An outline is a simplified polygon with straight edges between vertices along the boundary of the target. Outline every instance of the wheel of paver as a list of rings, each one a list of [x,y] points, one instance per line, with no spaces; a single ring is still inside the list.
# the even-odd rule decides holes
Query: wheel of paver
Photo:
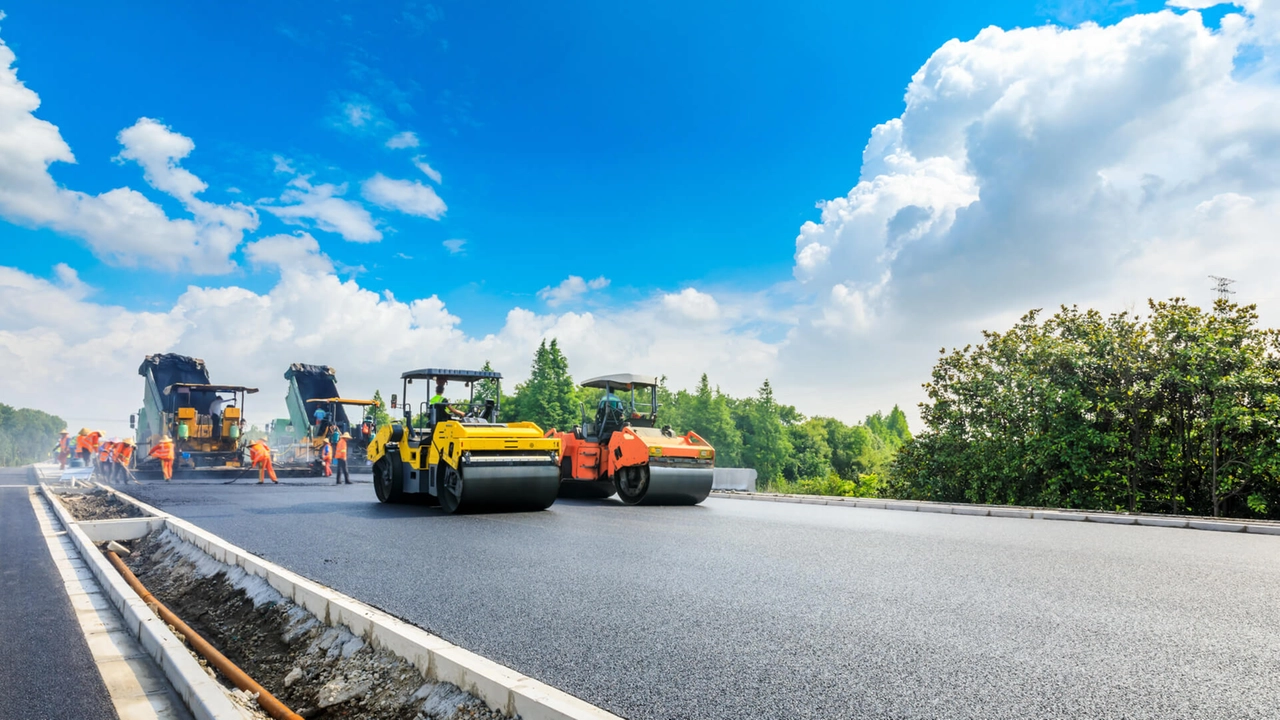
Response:
[[[395,503],[401,501],[403,496],[402,489],[402,476],[398,473],[396,465],[389,456],[384,456],[373,465],[373,482],[376,494],[381,503]]]
[[[615,486],[619,497],[624,504],[633,505],[639,503],[647,493],[649,481],[649,468],[641,466],[621,469],[615,476]]]
[[[458,510],[461,504],[463,489],[463,479],[460,471],[444,463],[440,463],[439,470],[441,481],[439,495],[441,508],[447,513],[453,514]]]

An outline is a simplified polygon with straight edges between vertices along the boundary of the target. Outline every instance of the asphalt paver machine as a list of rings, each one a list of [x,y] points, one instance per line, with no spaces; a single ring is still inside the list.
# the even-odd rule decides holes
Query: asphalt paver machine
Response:
[[[211,384],[204,360],[175,354],[147,355],[138,372],[144,379],[144,402],[132,423],[136,431],[137,450],[134,455],[138,476],[144,478],[161,478],[158,460],[148,457],[149,452],[166,434],[175,442],[174,479],[197,479],[203,477],[219,477],[228,473],[239,473],[246,463],[243,450],[243,414],[246,396],[259,392],[256,388],[233,385]]]
[[[561,497],[606,498],[616,493],[625,504],[698,504],[709,496],[713,483],[715,450],[710,444],[693,431],[678,435],[669,426],[657,426],[657,377],[631,374],[615,374],[594,378],[581,383],[582,387],[602,390],[603,394],[592,417],[583,405],[581,423],[570,432],[551,430],[546,434],[560,439],[562,448],[561,475]]]
[[[285,402],[291,417],[273,422],[272,431],[282,442],[277,446],[284,466],[305,466],[319,473],[320,451],[324,438],[334,434],[349,433],[353,439],[348,442],[349,464],[353,472],[367,467],[366,448],[375,433],[376,415],[373,411],[377,403],[372,400],[346,398],[339,396],[335,370],[329,366],[293,363],[283,376],[290,382]],[[323,418],[317,419],[316,410],[323,410]]]
[[[540,510],[549,507],[558,496],[560,441],[545,434],[532,422],[498,423],[501,374],[496,372],[427,368],[403,373],[402,403],[403,420],[380,427],[366,450],[372,465],[375,491],[380,502],[391,503],[416,498],[431,504],[438,503],[444,511]],[[398,404],[393,394],[390,405],[394,416]],[[423,396],[416,406],[409,396]]]

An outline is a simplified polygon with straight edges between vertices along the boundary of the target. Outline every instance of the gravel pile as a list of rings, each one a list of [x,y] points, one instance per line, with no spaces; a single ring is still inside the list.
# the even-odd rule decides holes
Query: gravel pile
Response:
[[[145,517],[146,513],[136,506],[120,499],[115,495],[104,490],[96,490],[83,494],[56,494],[62,503],[77,520],[83,521]]]

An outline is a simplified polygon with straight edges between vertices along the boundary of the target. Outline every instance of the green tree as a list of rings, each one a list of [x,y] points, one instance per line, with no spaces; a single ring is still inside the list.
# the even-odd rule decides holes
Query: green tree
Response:
[[[34,409],[16,409],[8,405],[0,404],[0,466],[12,467],[32,463],[49,457],[58,440],[60,431],[66,427],[65,422],[59,417]]]
[[[792,453],[792,448],[781,420],[778,405],[775,400],[770,382],[766,379],[760,388],[756,397],[744,403],[744,411],[739,414],[739,427],[744,437],[743,462],[757,471],[758,482],[768,488],[779,481]]]
[[[508,421],[520,420],[533,422],[545,430],[552,428],[563,430],[571,429],[580,418],[580,398],[568,368],[568,361],[560,350],[556,338],[548,342],[544,340],[535,353],[529,379],[524,383],[517,385],[509,402],[504,404],[502,412],[504,419]]]

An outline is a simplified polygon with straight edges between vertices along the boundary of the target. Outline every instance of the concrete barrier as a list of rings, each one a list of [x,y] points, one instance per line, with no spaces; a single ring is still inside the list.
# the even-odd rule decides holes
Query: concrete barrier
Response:
[[[1136,525],[1272,535],[1280,535],[1280,522],[1248,521],[1190,516],[1176,516],[1022,507],[939,503],[926,501],[910,501],[748,492],[729,492],[713,490],[713,497],[732,499],[790,503],[816,504],[871,509],[1009,518],[1088,522],[1105,524]]]
[[[716,467],[713,473],[713,490],[748,491],[752,492],[756,490],[757,471],[749,468],[722,468]]]

